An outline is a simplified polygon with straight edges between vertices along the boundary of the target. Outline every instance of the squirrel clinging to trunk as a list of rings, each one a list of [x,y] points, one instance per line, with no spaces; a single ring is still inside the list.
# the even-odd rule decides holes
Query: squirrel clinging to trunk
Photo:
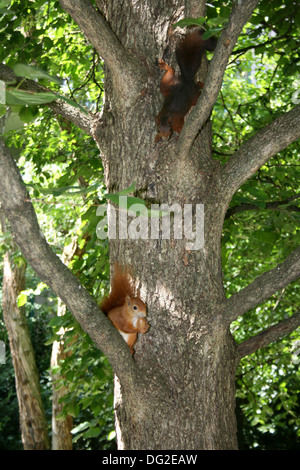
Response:
[[[126,269],[116,264],[114,267],[114,273],[111,282],[111,288],[109,296],[103,299],[100,305],[100,308],[114,325],[122,336],[128,345],[132,355],[134,351],[133,347],[136,342],[138,333],[145,333],[149,330],[149,325],[146,319],[146,304],[141,300],[139,296],[135,296],[134,290],[131,282],[130,281],[129,274]]]
[[[180,133],[184,124],[184,118],[189,111],[197,102],[204,84],[201,82],[195,82],[195,76],[200,66],[203,53],[205,50],[214,51],[217,39],[212,37],[206,40],[202,40],[202,31],[195,30],[186,34],[176,47],[176,59],[180,69],[180,75],[176,76],[174,69],[168,65],[161,59],[158,62],[160,69],[165,71],[160,84],[160,89],[165,98],[163,106],[156,119],[158,131],[155,139],[155,143],[161,138],[166,141],[174,132]]]

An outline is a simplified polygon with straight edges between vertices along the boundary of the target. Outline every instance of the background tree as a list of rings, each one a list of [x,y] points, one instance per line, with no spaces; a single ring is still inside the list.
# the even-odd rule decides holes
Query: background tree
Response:
[[[63,1],[62,5],[73,17],[106,63],[105,105],[102,117],[86,115],[82,109],[48,94],[38,98],[53,100],[48,106],[92,135],[102,152],[108,191],[115,192],[136,183],[136,195],[148,202],[166,202],[205,203],[205,251],[187,252],[184,240],[163,240],[113,241],[110,247],[111,259],[131,264],[147,301],[152,329],[139,344],[133,361],[121,340],[80,285],[52,254],[40,235],[33,211],[5,147],[1,146],[3,162],[1,197],[7,216],[14,214],[11,225],[26,257],[37,270],[38,274],[61,297],[95,342],[107,355],[121,383],[116,400],[120,447],[135,448],[152,447],[231,448],[236,446],[234,415],[234,378],[236,366],[241,357],[295,329],[299,323],[299,315],[295,314],[253,340],[236,347],[228,331],[229,325],[241,315],[283,289],[299,275],[299,250],[292,251],[297,244],[295,202],[297,198],[296,180],[293,176],[286,189],[290,168],[282,172],[283,160],[266,166],[269,159],[299,137],[299,106],[292,107],[293,83],[289,76],[298,65],[293,57],[298,37],[293,17],[298,11],[288,12],[283,2],[276,2],[274,15],[270,15],[268,3],[262,1],[243,34],[242,29],[258,2],[237,3],[233,8],[225,2],[216,2],[213,9],[207,8],[207,19],[217,26],[227,21],[205,78],[205,87],[197,105],[191,112],[179,138],[175,136],[167,143],[154,144],[154,117],[159,109],[161,97],[158,90],[160,75],[155,67],[155,60],[162,55],[170,39],[166,55],[171,55],[178,37],[160,26],[173,23],[183,16],[205,16],[205,4],[187,4],[184,13],[180,2],[172,7],[143,3],[143,7],[114,2],[108,6],[97,1],[98,13],[88,1]],[[221,105],[224,119],[213,120],[215,159],[211,155],[211,124],[207,121],[224,80],[224,93],[232,80],[230,72],[237,74],[241,69],[241,80],[252,76],[241,56],[253,50],[267,57],[267,72],[264,80],[269,89],[257,108],[262,84],[252,84],[253,102],[240,100],[229,102],[224,94],[214,107],[213,119]],[[17,83],[22,90],[43,90],[35,82],[18,78],[9,68],[2,66],[0,78]],[[235,226],[236,216],[246,223],[238,255],[240,259],[238,271],[231,263],[239,233]],[[243,267],[249,238],[259,241],[252,249],[252,279]],[[286,101],[273,99],[283,73],[285,77]],[[296,146],[290,145],[283,158],[293,166],[296,158]],[[229,298],[225,299],[221,269],[221,254],[224,258],[225,284]],[[253,231],[253,207],[262,209]],[[281,220],[270,220],[270,209],[280,211]],[[284,313],[290,315],[296,312],[293,303]],[[223,249],[221,253],[221,237],[225,217]],[[274,241],[285,239],[278,249]],[[6,197],[13,188],[14,200]],[[231,281],[234,271],[240,282]],[[141,31],[137,26],[142,23],[146,27]],[[237,50],[232,51],[239,36]],[[238,189],[247,180],[245,189]],[[285,221],[292,214],[289,226]],[[258,246],[268,246],[260,252]],[[203,433],[194,433],[200,427]]]
[[[4,259],[3,290],[3,315],[6,327],[9,335],[10,347],[15,371],[16,385],[20,414],[20,426],[23,445],[25,450],[42,450],[49,449],[49,443],[47,426],[44,408],[42,403],[38,373],[26,318],[24,307],[17,307],[18,294],[25,288],[25,281],[26,263],[22,260],[18,262],[21,264],[12,265],[12,259],[7,251]]]

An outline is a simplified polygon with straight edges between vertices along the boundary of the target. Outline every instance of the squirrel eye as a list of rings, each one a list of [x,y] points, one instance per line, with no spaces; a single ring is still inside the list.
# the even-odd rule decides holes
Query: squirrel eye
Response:
[[[134,305],[133,308],[135,310],[137,310],[138,309],[136,305]]]

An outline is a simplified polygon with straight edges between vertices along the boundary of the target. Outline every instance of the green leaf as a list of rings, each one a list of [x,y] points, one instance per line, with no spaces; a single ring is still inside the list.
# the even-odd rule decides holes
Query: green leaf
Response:
[[[94,191],[98,188],[99,184],[97,183],[96,183],[86,188],[85,187],[77,186],[54,187],[44,188],[38,185],[34,185],[34,184],[29,183],[25,185],[39,191],[41,193],[47,195],[51,194],[55,197],[61,196],[62,194],[70,192],[69,193],[69,195],[86,194]]]
[[[209,27],[210,25],[214,26],[223,25],[228,22],[228,18],[220,17],[217,17],[209,19],[208,23]]]
[[[60,327],[64,325],[65,321],[65,320],[63,316],[55,316],[50,319],[49,324],[50,327]]]
[[[24,122],[20,120],[19,113],[13,112],[11,112],[7,120],[6,121],[4,131],[3,133],[5,134],[13,130],[18,130],[24,127]]]
[[[18,90],[14,89],[12,90],[7,90],[7,94],[8,98],[14,98],[18,100],[20,101],[18,102],[25,103],[31,105],[36,105],[53,102],[57,99],[57,97],[54,93],[50,92],[40,92],[38,93],[25,91],[23,90]]]
[[[81,432],[86,429],[90,426],[90,422],[86,421],[82,423],[81,423],[77,426],[71,430],[72,435],[73,434],[76,434],[80,432]]]
[[[185,18],[172,25],[174,27],[178,27],[176,26],[183,28],[187,26],[200,26],[204,24],[205,22],[205,17],[201,17],[197,18],[187,17],[189,18]]]
[[[261,242],[273,245],[276,241],[278,239],[278,235],[277,234],[273,232],[269,232],[264,230],[258,230],[253,233],[254,238],[255,238]]]
[[[221,27],[214,27],[216,28],[211,28],[204,33],[202,37],[204,39],[208,39],[223,30],[223,28]]]
[[[59,340],[59,336],[55,334],[53,335],[49,338],[49,339],[44,342],[44,345],[47,346],[52,345],[54,342]]]
[[[133,183],[131,186],[117,193],[119,195],[126,195],[131,193],[135,191],[136,183]]]
[[[84,433],[84,437],[89,438],[94,437],[98,437],[101,432],[101,428],[99,427],[95,428],[91,428],[87,431]]]
[[[62,81],[56,77],[54,77],[50,75],[45,71],[40,68],[26,64],[18,63],[13,68],[14,71],[16,75],[22,77],[32,79],[45,79],[49,81],[54,82],[61,86],[62,82]]]
[[[24,101],[16,97],[12,94],[11,93],[7,88],[6,91],[5,102],[7,106],[22,106],[24,105]]]
[[[269,196],[263,189],[255,187],[256,186],[251,186],[249,185],[247,189],[250,194],[254,196],[254,197],[264,201],[268,200]]]
[[[116,432],[114,431],[112,431],[108,434],[107,439],[109,441],[113,440],[116,436]]]
[[[259,208],[261,209],[265,209],[266,205],[267,204],[263,201],[257,200],[256,198],[256,200],[251,202],[251,204],[253,204]]]
[[[4,115],[6,112],[6,106],[3,104],[4,105],[0,104],[0,117]]]
[[[68,414],[74,417],[77,417],[80,411],[80,408],[78,403],[77,402],[73,402],[69,404],[67,410]]]
[[[0,0],[0,8],[4,8],[10,5],[11,4],[11,0]]]
[[[131,206],[135,204],[139,204],[145,207],[143,213],[147,212],[146,204],[144,200],[131,196],[122,197],[117,193],[113,194],[111,193],[107,193],[105,197],[110,200],[117,205],[122,209],[124,209],[129,212]]]
[[[26,304],[27,300],[27,294],[25,292],[21,292],[18,297],[17,299],[17,303],[18,307],[21,307]]]
[[[24,106],[20,109],[19,116],[20,118],[23,122],[28,123],[32,121],[36,118],[36,113],[34,113],[32,109],[28,107]]]

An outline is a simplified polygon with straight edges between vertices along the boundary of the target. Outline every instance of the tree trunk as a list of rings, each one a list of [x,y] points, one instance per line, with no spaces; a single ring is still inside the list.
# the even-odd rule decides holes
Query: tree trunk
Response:
[[[58,417],[62,413],[64,404],[60,400],[67,392],[67,388],[56,383],[62,378],[59,373],[52,372],[52,381],[53,385],[52,392],[52,443],[51,450],[72,450],[72,438],[71,431],[73,427],[73,417],[69,415],[64,419]],[[61,341],[54,341],[52,348],[51,363],[51,368],[54,368],[59,365],[61,361],[67,357],[65,350],[63,338],[64,332],[63,327],[60,332],[62,337]],[[58,307],[57,312],[58,316],[64,315],[66,311],[66,307],[58,298]]]
[[[143,379],[139,390],[127,390],[121,387],[116,378],[115,395],[116,426],[119,449],[207,449],[237,449],[235,409],[235,390],[234,386],[235,370],[234,351],[232,342],[229,335],[215,330],[215,338],[202,338],[196,346],[193,340],[182,342],[182,354],[173,354],[172,364],[166,360],[164,364],[157,364],[156,360],[149,361],[148,377]],[[168,341],[171,348],[179,353],[178,343],[169,337]],[[179,357],[176,364],[174,357]]]
[[[236,435],[234,379],[236,364],[234,343],[229,332],[229,324],[222,318],[221,310],[225,297],[223,289],[220,251],[222,227],[228,201],[218,194],[220,188],[216,183],[220,166],[211,157],[211,126],[209,121],[205,123],[189,154],[184,156],[176,153],[177,138],[175,134],[168,142],[155,143],[155,117],[160,109],[162,98],[159,89],[161,74],[155,67],[155,61],[164,55],[167,38],[173,46],[178,38],[171,31],[169,39],[166,30],[160,41],[154,42],[152,37],[161,35],[162,17],[180,19],[182,2],[178,2],[178,8],[165,6],[162,12],[161,1],[143,2],[145,27],[141,28],[134,22],[136,13],[141,20],[141,11],[135,12],[131,2],[127,2],[125,19],[123,2],[111,1],[106,13],[109,22],[125,47],[133,47],[132,29],[136,28],[135,49],[148,62],[150,83],[140,83],[146,90],[125,110],[118,106],[118,100],[107,74],[105,111],[95,135],[105,159],[106,177],[109,193],[129,187],[135,181],[139,197],[152,203],[178,204],[183,218],[185,205],[190,204],[195,212],[197,205],[204,204],[204,245],[192,250],[185,239],[176,239],[172,230],[169,238],[147,239],[110,240],[111,266],[115,261],[132,267],[149,309],[150,331],[140,339],[136,349],[135,360],[141,372],[140,383],[133,389],[121,386],[116,382],[115,399],[117,430],[119,448],[130,449],[234,449],[237,445]],[[207,63],[204,57],[201,69],[202,79],[207,67]],[[168,50],[170,60],[174,65],[174,57]],[[194,212],[193,227],[197,216]]]
[[[151,328],[139,341],[136,347],[135,360],[142,374],[139,386],[135,386],[133,390],[121,387],[116,388],[116,412],[119,446],[128,449],[236,449],[235,392],[236,349],[229,330],[229,325],[222,316],[221,307],[224,301],[220,260],[220,229],[216,221],[220,219],[217,206],[205,212],[205,249],[187,253],[181,241],[160,241],[160,249],[155,242],[136,241],[129,245],[112,243],[111,248],[112,261],[116,259],[133,260],[143,288],[146,284],[151,294],[146,297]]]
[[[237,447],[234,401],[235,370],[240,357],[256,349],[270,338],[279,338],[284,331],[291,331],[300,324],[300,314],[264,333],[256,341],[236,347],[229,330],[230,323],[300,276],[300,248],[295,250],[280,264],[257,277],[253,283],[226,299],[223,288],[221,262],[221,241],[223,221],[234,192],[270,158],[300,136],[300,106],[282,115],[250,138],[222,166],[212,158],[210,113],[216,101],[228,61],[241,31],[259,1],[235,2],[227,26],[219,39],[209,68],[205,59],[201,65],[199,78],[205,85],[198,101],[187,117],[180,135],[173,135],[168,141],[155,142],[155,119],[162,105],[162,97],[159,90],[161,72],[156,65],[158,57],[177,68],[174,50],[180,34],[170,26],[184,16],[205,16],[205,0],[175,0],[163,3],[159,0],[136,2],[126,0],[96,1],[99,11],[87,0],[59,0],[63,7],[73,18],[102,57],[106,66],[105,103],[102,115],[90,118],[79,111],[72,111],[57,100],[52,108],[91,134],[99,146],[103,160],[108,191],[117,192],[136,184],[136,194],[147,203],[174,205],[176,229],[168,232],[165,218],[157,228],[157,219],[136,218],[117,210],[117,228],[122,228],[110,241],[111,266],[116,262],[129,267],[141,296],[147,304],[150,330],[137,340],[133,359],[122,338],[77,279],[57,257],[41,235],[37,219],[14,161],[5,145],[0,141],[0,160],[3,170],[0,174],[0,199],[18,244],[39,275],[64,302],[97,346],[107,355],[116,375],[115,403],[118,446],[124,449],[232,449]],[[129,229],[127,233],[119,222],[125,216]],[[183,238],[179,236],[182,223],[186,224]],[[192,225],[190,215],[189,208],[193,209]],[[27,79],[24,86],[33,87]],[[190,235],[194,229],[195,241]]]
[[[19,406],[20,424],[22,442],[25,450],[42,450],[49,449],[49,444],[47,424],[41,397],[38,371],[36,365],[24,308],[18,308],[17,303],[18,294],[25,288],[25,276],[26,266],[25,262],[21,265],[12,267],[12,263],[7,252],[4,257],[3,288],[3,313],[4,321],[8,332],[10,347],[15,373],[16,388]]]
[[[60,373],[52,372],[52,381],[53,385],[52,400],[52,450],[72,450],[72,436],[71,431],[73,427],[73,419],[71,415],[68,415],[64,420],[58,417],[62,413],[64,404],[60,400],[67,392],[67,388],[60,385],[57,388],[57,383],[61,378]],[[60,329],[61,341],[54,341],[52,348],[51,361],[51,369],[59,366],[61,361],[71,354],[71,352],[66,352],[64,341],[65,328]],[[75,239],[70,244],[64,247],[62,258],[64,264],[68,265],[72,259],[77,249],[77,243]],[[62,317],[66,312],[66,307],[59,298],[58,300],[57,315]]]

